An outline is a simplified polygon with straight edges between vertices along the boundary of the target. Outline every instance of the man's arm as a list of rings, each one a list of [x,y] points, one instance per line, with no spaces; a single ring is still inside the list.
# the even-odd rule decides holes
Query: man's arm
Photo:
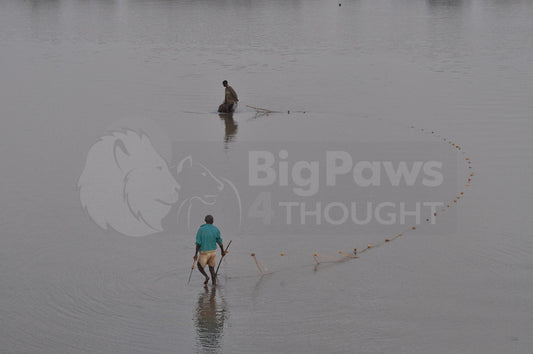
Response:
[[[236,102],[240,101],[238,99],[238,98],[237,94],[234,89],[230,87],[231,92]]]
[[[223,247],[223,243],[222,239],[220,235],[220,232],[217,228],[216,235],[216,242],[220,247],[221,251],[221,255],[224,256],[225,254],[224,248]]]

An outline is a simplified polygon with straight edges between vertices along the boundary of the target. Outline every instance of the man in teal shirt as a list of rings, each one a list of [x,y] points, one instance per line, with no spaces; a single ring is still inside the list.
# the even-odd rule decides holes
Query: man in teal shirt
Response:
[[[196,236],[196,251],[193,259],[198,261],[197,265],[199,270],[205,277],[204,284],[208,284],[209,278],[204,269],[208,263],[213,285],[216,285],[216,276],[215,272],[216,258],[216,245],[219,244],[221,251],[221,255],[223,258],[225,254],[219,229],[215,226],[213,224],[214,219],[212,215],[206,215],[205,220],[206,224],[200,226]],[[198,258],[198,252],[200,252],[200,257]]]

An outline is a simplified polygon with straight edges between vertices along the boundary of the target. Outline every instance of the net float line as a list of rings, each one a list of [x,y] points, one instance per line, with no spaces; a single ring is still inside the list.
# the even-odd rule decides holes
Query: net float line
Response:
[[[461,152],[464,156],[465,166],[469,175],[466,179],[465,183],[465,187],[471,187],[472,177],[474,176],[473,167],[473,163],[471,159],[467,154],[463,147],[456,142],[452,139],[445,137],[437,133],[433,130],[431,134],[436,137],[439,137],[441,141],[447,143],[451,148],[457,150],[455,151]],[[411,125],[410,128],[416,129],[422,132],[428,132],[425,128],[417,128],[413,125]],[[458,203],[460,197],[454,199],[449,203]],[[465,193],[462,191],[458,194],[462,195]],[[442,210],[443,211],[447,210],[444,207]],[[448,208],[451,206],[447,206]]]
[[[320,254],[316,253],[315,253],[314,257],[316,257],[319,262],[322,263],[333,263],[342,262],[346,260],[346,257],[341,257],[337,255],[332,255],[321,253]]]
[[[245,106],[256,111],[256,113],[264,114],[275,113],[284,113],[284,111],[272,110],[264,108],[248,105]],[[292,112],[295,113],[302,113],[304,114],[308,111],[302,110],[293,110]],[[286,110],[287,114],[290,114],[291,112],[291,110]]]
[[[346,257],[351,258],[357,258],[359,257],[354,254],[349,254],[342,251],[339,251],[339,255],[340,254]]]
[[[443,137],[434,130],[429,131],[423,128],[419,128],[419,131],[440,138],[443,142],[447,143],[450,147],[458,152],[462,153],[465,157],[465,165],[467,173],[467,176],[465,180],[465,186],[470,188],[474,174],[472,161],[462,146],[458,144],[451,139]],[[466,192],[463,189],[462,191],[458,191],[456,196],[447,203],[445,207],[440,208],[440,212],[444,212],[452,206],[457,205]],[[397,238],[402,236],[404,233],[399,233],[391,238],[386,238],[383,242],[375,244],[368,244],[366,248],[359,253],[363,253],[373,248],[379,247],[386,243],[389,243]],[[433,218],[440,214],[433,212],[432,216],[431,216],[425,220],[429,221],[433,221]],[[414,232],[418,229],[416,226],[412,226],[409,230],[403,232]],[[410,128],[416,129],[415,125],[411,125]]]
[[[432,135],[436,137],[442,138],[443,142],[447,142],[449,146],[459,151],[464,155],[466,155],[466,151],[458,144],[452,140],[447,138],[444,138],[439,134],[434,131],[428,131],[423,128],[418,129],[422,132],[427,132]],[[392,241],[403,235],[403,232],[396,234],[395,236],[389,238],[385,238],[383,242],[368,244],[366,248],[362,249],[359,253],[363,253],[375,248],[379,247]],[[472,162],[470,158],[466,156],[465,159],[465,164],[467,168],[468,174],[465,185],[466,187],[470,187],[472,179],[474,172],[469,170],[473,169]],[[440,208],[440,212],[444,212],[453,205],[457,205],[461,198],[466,193],[463,191],[459,191],[455,197],[444,207]],[[431,216],[426,218],[426,221],[434,221],[434,219],[439,214],[436,212],[434,212],[428,216]],[[412,226],[409,230],[403,231],[406,232],[414,232],[417,230],[417,226]],[[415,126],[411,125],[410,128],[415,128]]]
[[[358,258],[360,254],[367,252],[372,249],[377,248],[390,243],[402,236],[411,232],[416,232],[418,225],[414,226],[407,227],[401,232],[383,239],[383,241],[375,243],[370,243],[364,248],[359,251],[355,248],[353,254],[342,251],[337,252],[343,257],[339,258],[339,256],[334,257],[321,253],[316,252],[312,255],[315,262],[315,268],[322,263],[340,262]],[[435,211],[429,214],[431,218],[426,218],[426,221],[433,220],[433,218],[441,215],[449,208],[458,204],[463,198],[465,196],[466,190],[461,190],[456,192],[456,193],[445,206],[439,207],[439,212]],[[470,158],[471,157],[465,156],[465,165],[467,173],[465,180],[465,186],[469,188],[475,174],[472,170],[472,162]],[[427,131],[428,133],[440,138],[452,148],[464,155],[467,155],[462,146],[459,145],[452,140],[447,138],[442,138],[442,136],[434,131]],[[254,252],[251,255],[258,269],[263,276],[265,272],[257,260]],[[290,257],[285,252],[281,252],[279,256]],[[420,129],[421,132],[426,132],[426,129]]]

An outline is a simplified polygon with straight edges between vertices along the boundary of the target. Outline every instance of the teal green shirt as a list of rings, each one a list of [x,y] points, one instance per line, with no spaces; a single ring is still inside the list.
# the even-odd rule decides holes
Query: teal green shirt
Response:
[[[217,243],[222,244],[222,240],[221,238],[219,229],[215,226],[211,224],[203,224],[199,229],[196,236],[196,244],[200,246],[199,251],[205,251],[216,250],[217,246]]]

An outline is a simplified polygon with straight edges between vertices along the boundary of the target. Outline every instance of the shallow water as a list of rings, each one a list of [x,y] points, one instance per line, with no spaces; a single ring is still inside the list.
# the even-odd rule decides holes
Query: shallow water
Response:
[[[421,1],[322,1],[107,1],[1,1],[0,6],[0,162],[1,227],[0,250],[0,351],[7,353],[159,353],[163,352],[262,353],[346,352],[369,353],[529,353],[532,346],[533,269],[530,205],[533,195],[529,183],[533,170],[533,21],[532,1],[431,0]],[[436,144],[457,159],[457,191],[466,194],[444,214],[445,232],[435,233],[431,225],[423,225],[415,232],[406,227],[346,233],[310,234],[293,229],[250,236],[221,227],[224,241],[233,240],[217,289],[203,289],[201,276],[196,272],[187,286],[193,251],[193,232],[178,232],[164,223],[164,231],[138,238],[103,230],[83,211],[78,185],[91,145],[115,127],[148,129],[153,145],[171,167],[178,162],[177,143],[206,142],[200,153],[233,157],[255,142],[276,150],[281,144],[356,143],[370,159],[382,142]],[[239,109],[231,119],[214,113],[223,98],[222,80],[227,79],[240,95]],[[378,244],[400,231],[404,236],[361,253],[359,259],[336,262],[339,252]],[[468,189],[464,179],[471,173],[463,157],[472,159],[475,175]],[[255,252],[266,273],[262,278],[249,253]],[[260,114],[246,105],[266,108],[280,113]],[[448,145],[444,137],[462,146],[461,152]],[[322,264],[317,266],[312,253],[317,252]]]

